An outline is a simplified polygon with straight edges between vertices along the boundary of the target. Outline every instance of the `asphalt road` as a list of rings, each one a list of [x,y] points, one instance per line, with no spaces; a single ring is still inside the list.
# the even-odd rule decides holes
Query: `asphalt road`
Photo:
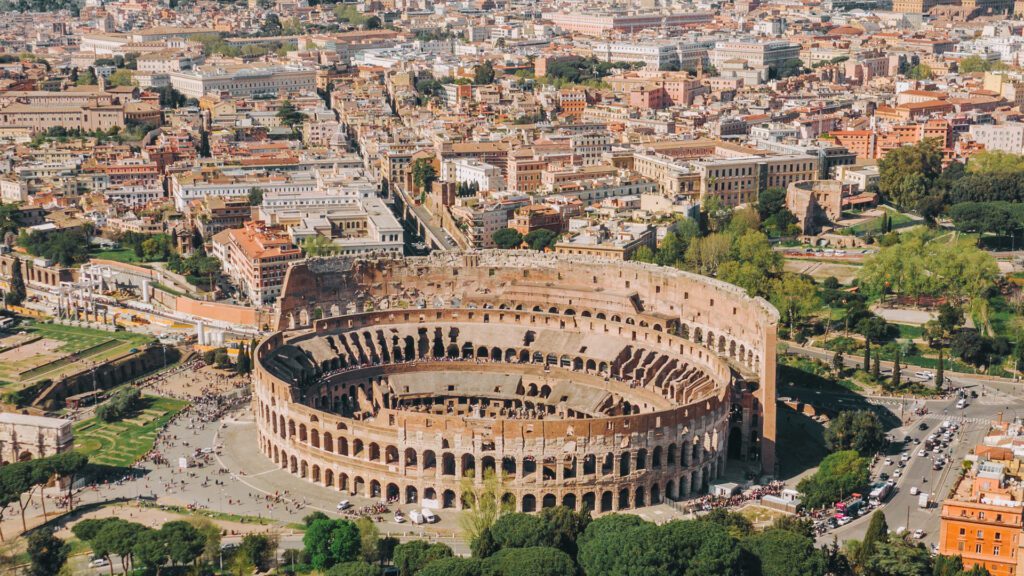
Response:
[[[938,542],[941,503],[948,495],[958,477],[958,468],[965,457],[983,438],[993,422],[998,419],[1000,411],[1009,413],[1007,417],[1024,416],[1024,400],[999,394],[987,393],[985,397],[974,399],[963,411],[956,408],[954,399],[928,401],[924,403],[930,412],[922,417],[913,416],[905,426],[893,430],[889,433],[899,440],[908,435],[922,441],[920,445],[911,443],[907,448],[911,457],[901,477],[896,482],[896,489],[881,508],[886,516],[887,523],[892,531],[904,526],[910,533],[919,528],[926,532],[923,542],[930,546]],[[932,470],[933,455],[919,456],[918,451],[924,448],[924,439],[945,420],[955,421],[961,426],[948,448],[948,464],[940,471]],[[835,536],[841,545],[846,540],[863,538],[869,522],[869,514],[818,538],[818,544],[829,544]],[[899,451],[890,456],[895,464],[888,467],[882,457],[873,469],[873,479],[883,470],[891,476],[899,459]],[[926,509],[919,508],[919,497],[910,493],[913,487],[929,492],[931,505]],[[918,427],[921,422],[928,424],[928,430],[922,432]]]

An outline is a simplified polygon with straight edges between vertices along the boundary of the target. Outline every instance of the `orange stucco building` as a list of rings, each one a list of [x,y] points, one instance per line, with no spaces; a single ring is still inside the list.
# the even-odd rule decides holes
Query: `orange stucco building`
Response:
[[[945,555],[958,555],[962,557],[965,570],[977,565],[983,566],[992,576],[1012,576],[1020,573],[1018,550],[1022,528],[1022,513],[1024,509],[1021,486],[1007,482],[1009,468],[1018,469],[1018,462],[1011,461],[982,460],[975,463],[972,469],[961,481],[952,497],[942,503],[939,553]]]

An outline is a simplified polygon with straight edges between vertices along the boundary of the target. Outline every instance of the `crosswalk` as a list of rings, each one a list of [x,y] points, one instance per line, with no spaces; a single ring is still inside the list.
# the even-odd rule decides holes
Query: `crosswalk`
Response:
[[[931,421],[947,421],[959,423],[990,424],[997,418],[995,416],[991,417],[973,417],[960,415],[942,414],[928,414],[923,417],[923,419]]]

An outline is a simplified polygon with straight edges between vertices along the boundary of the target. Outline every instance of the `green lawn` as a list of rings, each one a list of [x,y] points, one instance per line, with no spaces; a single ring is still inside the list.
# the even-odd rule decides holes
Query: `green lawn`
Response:
[[[126,263],[140,263],[143,261],[137,256],[131,248],[122,248],[102,250],[95,250],[91,255],[93,258],[102,259]]]
[[[158,433],[174,415],[187,406],[187,402],[175,399],[153,396],[143,396],[143,406],[131,417],[118,422],[106,423],[95,417],[75,425],[74,430],[76,449],[88,455],[91,463],[101,465],[116,467],[129,467],[152,448]]]
[[[893,325],[897,327],[899,331],[899,338],[904,339],[920,339],[923,335],[923,327],[918,325],[913,325],[897,324],[893,323]]]
[[[46,378],[56,378],[69,367],[86,360],[100,362],[123,355],[134,348],[141,348],[152,339],[148,336],[125,332],[112,332],[54,324],[26,322],[21,329],[35,337],[32,342],[26,342],[20,347],[10,349],[0,364],[0,380],[13,383],[28,384]],[[40,341],[48,341],[59,343],[46,348],[40,348]]]
[[[882,221],[882,217],[877,217],[857,224],[849,228],[856,234],[862,234],[870,232],[881,232]],[[892,222],[892,227],[894,230],[908,225],[915,221],[908,216],[888,207],[883,207],[888,213]]]

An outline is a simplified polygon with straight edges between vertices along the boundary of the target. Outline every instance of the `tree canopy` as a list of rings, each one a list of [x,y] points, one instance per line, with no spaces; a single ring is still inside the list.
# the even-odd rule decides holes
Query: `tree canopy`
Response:
[[[942,174],[942,152],[938,143],[933,139],[926,139],[912,146],[902,146],[890,151],[879,163],[879,188],[888,200],[903,210],[913,210],[917,208],[920,201],[925,198],[933,183]]]
[[[945,296],[953,298],[966,298],[979,296],[998,279],[998,270],[992,256],[979,249],[972,240],[949,235],[936,238],[927,231],[913,231],[899,235],[899,240],[896,244],[882,248],[877,254],[866,261],[859,273],[860,287],[870,294],[879,295],[889,293],[913,297],[924,296]]]
[[[817,471],[811,476],[805,477],[799,482],[797,489],[802,495],[804,505],[810,508],[816,508],[829,505],[865,486],[869,479],[869,459],[860,456],[854,449],[831,453],[823,459]]]
[[[854,450],[862,456],[869,456],[879,451],[886,444],[886,435],[884,427],[876,414],[868,410],[843,411],[830,421],[825,433],[825,442],[829,449],[833,451]]]

